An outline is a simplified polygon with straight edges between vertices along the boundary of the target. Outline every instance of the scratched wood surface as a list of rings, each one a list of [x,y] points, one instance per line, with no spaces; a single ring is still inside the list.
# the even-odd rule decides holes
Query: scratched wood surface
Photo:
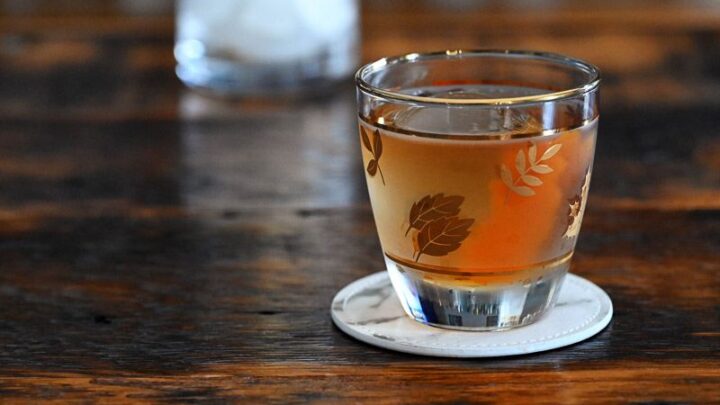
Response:
[[[531,48],[572,54],[598,64],[604,72],[600,133],[590,201],[572,270],[604,287],[615,301],[615,318],[609,327],[591,340],[560,350],[514,358],[474,361],[425,358],[385,351],[352,340],[332,325],[327,308],[334,293],[350,281],[384,267],[368,203],[355,128],[353,87],[350,82],[328,97],[300,102],[225,102],[204,98],[185,90],[173,76],[171,2],[51,1],[0,1],[0,253],[0,403],[83,402],[472,403],[719,403],[720,395],[720,7],[710,2],[550,2],[550,6],[520,9],[520,2],[450,2],[452,8],[439,9],[440,2],[372,1],[363,4],[363,60],[412,51],[467,47]]]

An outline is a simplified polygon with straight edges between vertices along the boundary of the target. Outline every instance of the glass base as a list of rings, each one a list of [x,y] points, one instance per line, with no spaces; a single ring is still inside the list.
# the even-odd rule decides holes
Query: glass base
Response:
[[[540,268],[522,271],[522,274],[511,278],[518,281],[512,282],[482,281],[482,275],[473,277],[472,281],[434,276],[420,270],[411,268],[386,257],[388,272],[394,288],[404,310],[411,318],[426,324],[443,328],[462,330],[485,331],[496,331],[528,325],[538,319],[555,304],[563,281],[568,271],[571,254]]]

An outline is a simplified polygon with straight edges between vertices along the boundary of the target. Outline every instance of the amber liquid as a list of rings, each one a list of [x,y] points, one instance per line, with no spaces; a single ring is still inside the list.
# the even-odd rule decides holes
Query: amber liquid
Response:
[[[518,138],[496,139],[421,133],[371,125],[361,119],[360,129],[365,171],[377,229],[386,258],[430,282],[465,285],[488,286],[519,282],[536,277],[546,271],[567,265],[574,249],[587,199],[596,138],[597,120],[573,129],[525,134]]]

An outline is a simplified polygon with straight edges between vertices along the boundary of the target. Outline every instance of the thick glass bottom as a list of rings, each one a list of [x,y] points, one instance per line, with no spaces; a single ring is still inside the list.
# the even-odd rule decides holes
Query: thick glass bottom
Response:
[[[398,262],[386,256],[386,263],[391,281],[405,312],[412,318],[420,322],[437,327],[461,330],[486,331],[496,331],[528,325],[538,319],[555,304],[565,276],[568,270],[572,253],[540,266],[511,273],[503,273],[500,277],[496,274],[478,274],[471,277],[454,277],[446,275],[439,276]]]

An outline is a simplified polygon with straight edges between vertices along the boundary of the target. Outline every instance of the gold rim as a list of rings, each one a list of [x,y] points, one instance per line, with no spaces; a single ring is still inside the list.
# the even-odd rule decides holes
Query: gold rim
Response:
[[[517,140],[553,136],[563,132],[570,131],[593,124],[599,119],[599,115],[591,119],[582,120],[575,125],[563,127],[544,129],[541,131],[525,133],[505,133],[500,135],[492,134],[470,134],[466,135],[440,134],[405,129],[371,121],[368,117],[358,114],[358,118],[367,125],[374,128],[378,128],[388,132],[419,137],[422,138],[461,141],[498,141]]]
[[[541,103],[570,98],[584,94],[594,90],[600,85],[600,73],[597,67],[581,60],[568,57],[559,54],[529,51],[497,50],[446,50],[446,51],[427,53],[413,53],[400,56],[379,59],[360,68],[355,75],[356,86],[364,92],[384,98],[407,102],[430,104],[455,105],[485,105],[490,106]],[[456,99],[409,95],[372,86],[363,77],[370,73],[378,71],[388,66],[406,63],[413,63],[427,60],[472,58],[488,56],[533,60],[540,60],[554,63],[583,71],[589,74],[589,80],[581,86],[537,95],[516,97],[498,98]]]

